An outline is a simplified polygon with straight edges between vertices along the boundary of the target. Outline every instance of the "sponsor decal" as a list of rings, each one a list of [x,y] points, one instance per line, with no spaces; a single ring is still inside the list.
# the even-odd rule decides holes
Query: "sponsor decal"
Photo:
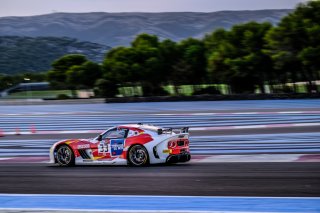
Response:
[[[89,149],[90,148],[90,144],[85,144],[81,145],[77,145],[79,146],[76,148],[81,149]]]
[[[110,139],[111,151],[112,156],[118,156],[122,154],[124,147],[124,139],[112,139],[111,141]]]
[[[163,153],[170,153],[170,150],[163,150]]]

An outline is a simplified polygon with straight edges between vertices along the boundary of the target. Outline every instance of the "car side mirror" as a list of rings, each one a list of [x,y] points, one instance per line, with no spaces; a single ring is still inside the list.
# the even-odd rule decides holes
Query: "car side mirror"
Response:
[[[99,135],[97,139],[98,141],[102,141],[102,135]]]

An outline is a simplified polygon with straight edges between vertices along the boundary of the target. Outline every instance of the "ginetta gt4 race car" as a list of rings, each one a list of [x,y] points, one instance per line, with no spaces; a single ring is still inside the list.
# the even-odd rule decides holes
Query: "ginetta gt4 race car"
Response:
[[[83,164],[110,164],[140,166],[150,164],[188,162],[191,158],[189,147],[189,135],[187,127],[179,129],[167,128],[162,128],[150,125],[138,124],[132,125],[123,125],[111,128],[107,130],[93,139],[72,139],[60,141],[54,144],[50,150],[50,163],[57,164],[64,166],[69,166]]]

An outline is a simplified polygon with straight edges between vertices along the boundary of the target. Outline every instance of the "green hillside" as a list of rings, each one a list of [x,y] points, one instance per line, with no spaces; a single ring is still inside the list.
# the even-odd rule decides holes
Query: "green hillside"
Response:
[[[104,45],[88,42],[82,42],[72,38],[64,37],[60,38],[56,37],[38,37],[34,38],[30,37],[8,36],[0,36],[0,73],[11,74],[26,72],[40,72],[49,70],[52,62],[58,58],[66,54],[83,54],[89,59],[96,62],[101,62],[105,54],[110,48],[110,47]]]

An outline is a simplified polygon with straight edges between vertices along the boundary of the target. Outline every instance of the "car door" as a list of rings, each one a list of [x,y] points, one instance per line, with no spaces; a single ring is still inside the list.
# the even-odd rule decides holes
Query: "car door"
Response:
[[[120,156],[123,152],[124,147],[126,138],[128,133],[128,129],[122,128],[113,128],[102,135],[102,139],[99,143],[97,147],[97,152],[99,156],[105,156],[101,159],[105,159],[112,158]]]

